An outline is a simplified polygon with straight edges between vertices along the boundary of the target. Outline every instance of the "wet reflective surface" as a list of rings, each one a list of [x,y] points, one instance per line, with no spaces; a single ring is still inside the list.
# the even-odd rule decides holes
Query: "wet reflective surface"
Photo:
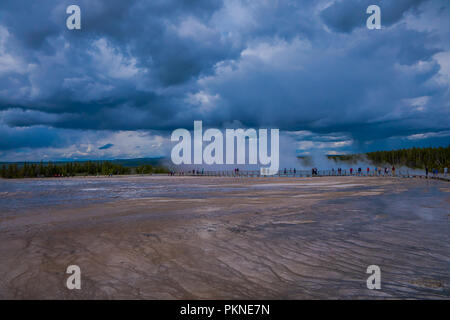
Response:
[[[0,298],[104,298],[189,299],[216,298],[221,299],[244,298],[292,299],[317,298],[450,298],[450,249],[449,242],[450,186],[448,182],[422,179],[347,177],[297,178],[152,177],[120,177],[116,178],[93,178],[14,180],[0,180]],[[68,275],[64,272],[69,264],[78,264],[82,272],[82,289],[70,291],[64,286]],[[381,290],[369,290],[366,286],[368,265],[378,265],[381,269]]]

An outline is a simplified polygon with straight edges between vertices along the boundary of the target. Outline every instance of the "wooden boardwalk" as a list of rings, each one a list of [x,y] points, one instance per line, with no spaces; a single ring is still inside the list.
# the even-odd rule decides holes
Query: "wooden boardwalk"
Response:
[[[436,179],[450,181],[450,174],[445,175],[443,174],[433,174],[429,173],[427,177],[425,173],[419,174],[413,172],[406,169],[397,170],[393,174],[390,170],[387,174],[383,171],[379,172],[364,170],[360,172],[356,170],[351,171],[348,169],[342,169],[340,173],[336,170],[317,170],[317,173],[313,173],[312,170],[283,169],[272,175],[267,175],[261,174],[261,170],[195,170],[175,171],[171,173],[171,175],[180,176],[178,175],[191,176],[204,176],[227,177],[289,177],[293,178],[312,177],[348,176],[375,177],[388,177]]]

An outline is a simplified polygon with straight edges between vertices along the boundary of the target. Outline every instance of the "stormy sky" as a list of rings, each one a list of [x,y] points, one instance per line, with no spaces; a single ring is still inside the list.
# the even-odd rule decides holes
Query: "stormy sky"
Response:
[[[235,127],[278,128],[300,154],[315,152],[337,154],[418,146],[447,146],[450,142],[450,2],[443,0],[347,0],[343,1],[277,0],[244,1],[240,0],[62,0],[1,0],[0,5],[0,161],[129,158],[165,155],[171,147],[170,134],[176,128],[192,129],[194,120],[203,120],[204,127],[227,128]],[[366,29],[366,9],[371,3],[381,7],[381,30]],[[68,30],[66,9],[71,3],[81,7],[81,30]]]

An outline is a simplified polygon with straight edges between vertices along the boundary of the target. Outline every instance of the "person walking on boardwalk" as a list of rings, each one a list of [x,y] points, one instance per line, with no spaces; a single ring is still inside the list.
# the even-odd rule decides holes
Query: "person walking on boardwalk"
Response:
[[[425,167],[425,174],[426,178],[428,178],[428,174],[429,170],[428,167]]]
[[[392,169],[392,176],[395,176],[395,166],[393,166]]]
[[[350,168],[350,175],[354,174],[353,173],[353,168]]]

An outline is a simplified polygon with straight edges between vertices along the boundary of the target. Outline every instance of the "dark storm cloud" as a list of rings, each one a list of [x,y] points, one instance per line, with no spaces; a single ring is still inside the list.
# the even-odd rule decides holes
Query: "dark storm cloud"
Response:
[[[421,112],[409,107],[407,99],[432,95],[442,96],[448,88],[429,85],[429,81],[439,71],[439,66],[429,58],[437,50],[424,47],[417,51],[416,43],[429,44],[430,40],[427,35],[403,28],[384,31],[383,35],[363,35],[356,39],[345,36],[341,36],[342,43],[346,43],[346,47],[337,49],[333,43],[325,50],[300,41],[291,43],[276,42],[266,46],[256,48],[244,58],[230,71],[225,68],[221,75],[206,82],[207,90],[219,93],[225,102],[222,108],[231,112],[244,122],[253,124],[268,123],[274,126],[282,124],[284,128],[292,130],[306,129],[326,132],[348,130],[362,138],[370,134],[382,136],[391,134],[389,127],[402,127],[402,121],[420,118],[425,122],[420,125],[447,126],[447,121],[434,119],[431,115],[444,112],[448,115],[448,109],[443,107],[442,103],[427,106],[428,112]],[[264,54],[277,54],[281,61],[279,66],[264,65]],[[422,61],[427,67],[419,68],[411,62]],[[375,125],[385,130],[373,131]]]
[[[65,141],[61,141],[60,137],[58,135],[55,131],[48,128],[42,126],[38,126],[31,128],[25,128],[15,129],[1,125],[0,126],[0,150],[8,150],[19,149],[23,147],[35,148],[44,147],[54,147],[63,146]]]
[[[98,148],[100,150],[105,150],[110,148],[114,146],[114,144],[109,143],[107,144],[106,144]]]
[[[56,133],[72,129],[70,144],[83,141],[88,130],[157,130],[166,135],[173,129],[181,127],[191,128],[194,120],[203,120],[206,126],[224,127],[237,122],[243,126],[261,127],[270,126],[292,131],[305,130],[327,137],[345,135],[345,139],[354,141],[354,148],[363,149],[372,141],[449,130],[449,85],[450,79],[449,8],[445,1],[406,0],[390,1],[266,1],[193,1],[102,0],[56,1],[52,0],[30,1],[17,0],[0,2],[0,124],[7,141],[3,141],[0,149],[12,149],[26,146],[33,148],[60,146],[68,143],[68,134],[58,138]],[[66,9],[69,4],[78,4],[82,11],[82,30],[69,31],[65,26]],[[381,5],[383,30],[368,30],[364,27],[367,18],[366,7],[371,4]],[[38,130],[40,134],[33,136],[33,130]],[[101,150],[104,143],[94,149]]]
[[[407,11],[416,9],[420,4],[426,1],[426,0],[352,0],[338,0],[321,12],[321,16],[328,26],[334,30],[347,33],[358,27],[365,27],[368,16],[366,9],[371,5],[377,5],[380,7],[382,20],[384,26],[389,26],[399,21]]]

